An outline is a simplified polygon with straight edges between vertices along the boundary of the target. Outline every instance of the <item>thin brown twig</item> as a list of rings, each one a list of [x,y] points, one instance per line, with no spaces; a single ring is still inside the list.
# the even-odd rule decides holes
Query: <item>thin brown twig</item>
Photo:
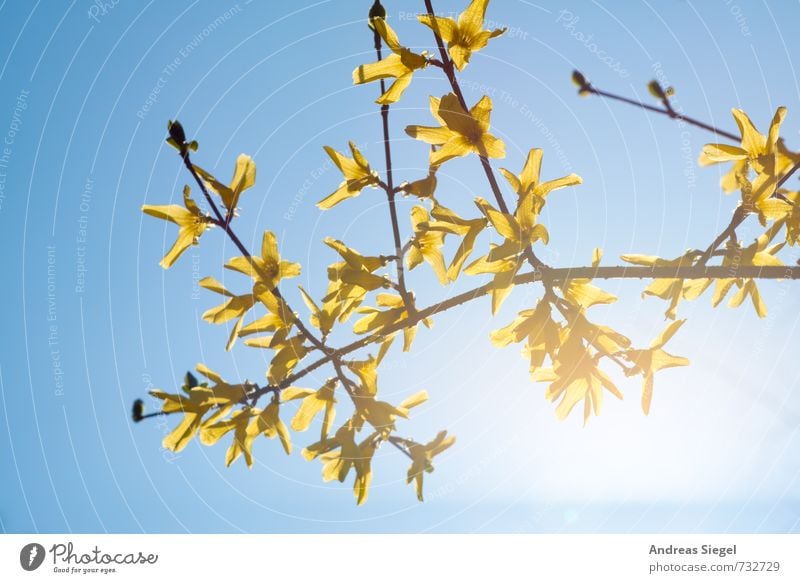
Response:
[[[712,125],[682,114],[674,110],[666,98],[661,102],[665,104],[665,107],[661,108],[619,95],[595,88],[592,84],[587,82],[580,90],[596,95],[629,104],[656,113],[665,115],[673,119],[687,123],[694,126],[711,132],[736,142],[740,141],[741,137],[734,134],[718,128]]]
[[[729,225],[703,254],[701,262],[693,266],[669,267],[618,266],[602,267],[550,268],[537,259],[530,246],[525,250],[533,257],[528,260],[534,268],[533,272],[515,276],[513,283],[517,285],[542,281],[548,291],[572,278],[606,279],[655,278],[692,279],[721,278],[800,279],[800,267],[740,266],[733,270],[728,266],[704,266],[708,258],[719,254],[717,247],[730,236],[749,213],[739,207]],[[366,336],[338,349],[328,347],[309,330],[291,309],[276,287],[272,293],[285,304],[301,334],[323,353],[322,357],[299,371],[290,375],[279,384],[258,388],[248,394],[247,399],[257,401],[259,397],[269,393],[277,394],[282,389],[327,363],[331,363],[351,398],[357,398],[356,389],[343,369],[341,357],[387,337],[403,329],[419,324],[422,320],[488,294],[492,288],[491,284],[486,284],[421,310],[408,310],[408,317],[384,329],[381,333]],[[393,184],[388,122],[389,105],[382,105],[381,110],[383,125],[387,180],[378,182],[389,199],[396,255],[392,257],[398,264],[399,291],[404,295],[405,289],[402,259],[409,245],[401,245],[394,196],[397,191]],[[203,193],[215,217],[212,222],[221,227],[244,256],[252,261],[252,256],[230,226],[233,213],[231,209],[224,217],[191,163],[188,151],[184,150],[181,154],[182,159]],[[586,89],[594,94],[621,101],[680,120],[738,141],[734,135],[676,112],[667,102],[663,109],[599,90],[587,84]],[[447,53],[441,36],[433,30],[442,59],[433,63],[444,70],[454,92],[464,110],[468,108],[456,76],[454,66]],[[485,155],[480,155],[481,163],[501,212],[509,212],[489,160]],[[799,162],[783,176],[776,186],[776,191],[800,166]],[[402,438],[388,438],[389,442],[409,456],[408,452],[400,443]],[[382,58],[380,37],[375,30],[375,46],[378,58]],[[429,14],[434,15],[431,0],[424,0]],[[157,412],[142,416],[142,419],[164,414]],[[385,93],[385,84],[381,79],[381,93]]]
[[[356,388],[343,370],[340,355],[346,352],[329,348],[324,341],[317,338],[291,309],[288,303],[276,287],[272,290],[272,294],[284,304],[292,316],[295,324],[302,335],[324,354],[333,365],[336,375],[342,383],[349,396],[354,402],[358,398]],[[225,218],[192,165],[188,151],[184,149],[181,153],[182,159],[203,193],[216,218],[214,222],[223,229],[242,254],[250,261],[253,268],[257,269],[251,254],[232,229],[230,222],[233,213],[231,209]],[[250,403],[254,406],[262,396],[270,393],[276,395],[290,384],[283,382],[278,386],[268,386],[249,392],[242,401]],[[140,419],[167,414],[163,411],[144,415]],[[399,450],[411,458],[410,454],[401,447],[390,441]],[[399,273],[402,273],[402,257],[399,263]],[[388,173],[388,184],[391,185],[391,173]],[[391,199],[391,186],[387,190]],[[393,213],[393,219],[396,224],[396,215]],[[401,283],[400,288],[401,294],[404,289]],[[388,155],[388,135],[387,137],[387,157]],[[391,159],[387,158],[388,165]],[[409,310],[409,314],[415,313]]]
[[[433,31],[442,64],[442,68],[463,110],[468,112],[469,108],[459,84],[454,65],[448,54],[441,36],[438,30],[438,26],[431,0],[424,0],[428,15],[432,17]],[[484,152],[478,156],[500,211],[509,215],[509,209],[505,201],[488,157]],[[524,256],[534,270],[540,270],[548,268],[536,255],[531,247],[527,246],[523,252]]]
[[[222,228],[244,257],[248,259],[254,270],[259,271],[252,255],[244,245],[234,231],[229,221],[222,214],[209,192],[204,182],[195,170],[190,158],[188,151],[184,150],[181,155],[185,165],[203,193],[210,207],[216,218],[215,223]],[[307,328],[300,318],[291,308],[276,286],[271,292],[286,308],[298,329],[315,347],[325,354],[331,350]],[[229,216],[234,213],[229,212]]]
[[[587,278],[592,279],[702,279],[729,278],[772,279],[800,279],[800,266],[751,266],[741,265],[735,268],[728,266],[687,266],[678,267],[658,266],[589,266],[566,268],[548,268],[545,273],[539,272],[531,272],[515,276],[513,285],[521,285],[542,281],[545,277],[552,283],[557,285],[571,279]],[[406,318],[386,327],[381,333],[365,336],[338,349],[333,353],[322,357],[286,378],[278,387],[264,387],[256,390],[262,394],[288,386],[329,362],[333,357],[340,357],[375,343],[381,342],[388,336],[408,327],[417,325],[423,320],[489,294],[493,288],[490,283],[472,289],[422,309],[418,309],[414,316]]]
[[[404,265],[404,250],[401,241],[396,201],[396,194],[393,181],[393,173],[389,126],[389,104],[381,104],[381,112],[386,172],[385,190],[387,197],[390,213],[395,252],[395,261],[397,269],[398,291],[409,314],[415,311],[414,303],[406,287]],[[378,61],[382,60],[382,40],[377,28],[373,28],[374,38],[374,44]],[[381,96],[386,92],[384,79],[380,79],[380,86]]]

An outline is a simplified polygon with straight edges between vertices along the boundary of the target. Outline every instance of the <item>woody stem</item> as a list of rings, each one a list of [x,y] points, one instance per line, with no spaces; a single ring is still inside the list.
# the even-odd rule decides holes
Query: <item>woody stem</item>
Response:
[[[651,112],[665,115],[673,119],[687,123],[694,126],[711,132],[736,142],[740,141],[740,137],[709,124],[677,112],[670,106],[668,100],[664,99],[665,107],[661,108],[602,90],[595,88],[589,83],[582,87],[582,89],[596,95],[629,104]]]
[[[687,266],[678,267],[660,266],[591,266],[564,268],[549,268],[544,272],[531,272],[515,276],[513,285],[520,285],[543,281],[551,285],[555,282],[581,278],[597,279],[690,279],[725,278],[780,279],[800,279],[800,267],[768,266]],[[388,336],[405,328],[416,325],[425,319],[485,296],[493,290],[490,283],[451,297],[444,301],[418,310],[415,314],[386,327],[381,333],[365,336],[328,354],[288,377],[276,387],[264,387],[257,390],[255,394],[265,394],[277,388],[283,389],[332,360],[383,340]]]
[[[259,271],[251,254],[241,241],[232,228],[229,219],[233,212],[229,213],[228,218],[224,217],[208,191],[204,182],[193,167],[188,151],[184,150],[181,154],[184,164],[203,193],[205,198],[216,218],[214,223],[222,228],[244,257],[248,259],[255,270]],[[290,316],[300,332],[304,336],[318,349],[326,355],[330,350],[321,340],[313,334],[291,308],[276,286],[270,292],[286,306]]]
[[[438,28],[431,0],[425,0],[425,4],[428,14],[431,18],[432,27],[442,64],[442,68],[460,105],[464,111],[469,111],[457,77],[454,65],[448,54]],[[509,209],[505,201],[488,157],[483,152],[478,156],[500,211],[509,215]],[[523,254],[534,270],[541,270],[546,267],[529,245],[523,250]]]
[[[397,269],[399,292],[405,307],[409,314],[413,313],[415,309],[406,286],[403,261],[404,257],[404,249],[401,240],[396,202],[396,194],[394,186],[389,127],[389,104],[381,104],[381,111],[384,149],[386,169],[386,191],[389,207],[395,251],[395,261]],[[382,40],[377,28],[373,28],[374,44],[378,61],[382,60]],[[381,78],[380,83],[381,96],[386,92],[385,81]]]

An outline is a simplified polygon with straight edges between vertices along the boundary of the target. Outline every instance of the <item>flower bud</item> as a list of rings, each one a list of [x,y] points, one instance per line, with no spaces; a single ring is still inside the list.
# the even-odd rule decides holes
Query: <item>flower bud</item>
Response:
[[[181,124],[176,120],[168,120],[168,127],[169,137],[166,142],[183,154],[188,150],[197,151],[198,147],[197,141],[193,141],[187,144],[185,132]]]
[[[180,145],[186,144],[186,137],[185,132],[182,126],[179,121],[175,120],[169,120],[168,125],[168,131],[171,138]]]
[[[657,80],[652,80],[648,85],[648,89],[651,95],[656,98],[660,100],[664,100],[672,96],[675,92],[673,87],[668,87],[665,91]]]
[[[132,420],[137,423],[143,419],[144,411],[144,402],[140,399],[136,399],[133,404],[132,411]]]
[[[386,19],[386,10],[380,2],[380,0],[375,0],[375,1],[369,11],[369,19],[368,24],[369,28],[374,30],[373,20],[376,18]]]
[[[582,73],[576,70],[574,70],[572,74],[572,81],[579,89],[578,94],[581,96],[585,96],[591,93],[590,88],[590,84]]]
[[[198,379],[189,371],[187,371],[184,380],[183,390],[188,393],[195,387],[199,386]]]

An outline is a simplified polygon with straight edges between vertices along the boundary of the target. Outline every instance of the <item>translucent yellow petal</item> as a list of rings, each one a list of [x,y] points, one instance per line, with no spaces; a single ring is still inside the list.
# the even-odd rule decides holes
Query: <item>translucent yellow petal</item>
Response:
[[[145,214],[175,223],[180,224],[188,219],[193,218],[193,214],[185,208],[179,205],[143,205],[141,209]]]
[[[196,237],[192,232],[182,227],[179,232],[176,240],[170,249],[161,261],[160,264],[163,268],[167,269],[171,267],[183,253],[187,249],[191,246],[196,243]]]
[[[362,84],[389,77],[401,77],[411,73],[402,61],[400,55],[392,53],[387,57],[375,63],[361,65],[354,70],[352,76],[354,84]]]
[[[756,130],[752,122],[745,112],[739,109],[733,108],[732,113],[741,133],[742,139],[742,147],[752,157],[759,157],[764,151],[766,143],[766,138]]]
[[[470,141],[460,135],[451,133],[451,138],[437,151],[431,151],[429,158],[429,164],[432,166],[440,166],[445,162],[455,158],[465,156],[472,152],[474,148]]]
[[[481,145],[479,153],[490,158],[504,158],[506,154],[505,151],[505,145],[502,140],[490,134],[485,134],[481,139]]]
[[[428,395],[427,391],[423,390],[418,392],[401,402],[399,406],[402,409],[410,409],[420,405],[428,400]]]
[[[407,73],[398,77],[390,86],[385,93],[380,96],[375,102],[382,105],[388,105],[398,101],[412,80],[412,73]]]
[[[529,151],[528,156],[519,177],[522,191],[526,191],[537,185],[540,179],[541,166],[543,155],[543,150],[539,148],[534,148]]]
[[[359,190],[351,190],[348,185],[346,181],[341,183],[338,189],[316,204],[322,210],[327,210],[332,208],[341,202],[348,199],[353,198],[359,195],[361,191]]]
[[[233,210],[238,204],[239,198],[242,192],[254,186],[256,179],[256,165],[252,158],[245,154],[240,154],[237,159],[235,172],[231,184],[231,191],[232,195],[229,201],[223,197],[223,202],[228,210]]]
[[[454,39],[457,32],[457,24],[453,19],[427,15],[427,14],[417,16],[419,22],[429,27],[440,36],[446,42],[450,42]]]
[[[699,162],[700,165],[705,166],[716,163],[744,160],[748,158],[748,152],[739,147],[725,144],[706,144],[703,148]]]
[[[661,348],[669,341],[685,322],[687,320],[683,319],[684,320],[677,320],[670,323],[664,331],[651,342],[650,348]]]

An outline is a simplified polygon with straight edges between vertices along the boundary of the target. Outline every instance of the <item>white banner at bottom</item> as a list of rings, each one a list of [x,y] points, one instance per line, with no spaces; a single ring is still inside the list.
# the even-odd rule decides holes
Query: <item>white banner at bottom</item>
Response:
[[[313,535],[29,535],[0,535],[0,581],[137,581],[230,581],[242,576],[258,575],[260,580],[287,583],[314,581],[329,583],[364,581],[396,582],[475,581],[481,580],[505,582],[598,580],[622,583],[649,581],[704,581],[800,582],[800,535]]]

